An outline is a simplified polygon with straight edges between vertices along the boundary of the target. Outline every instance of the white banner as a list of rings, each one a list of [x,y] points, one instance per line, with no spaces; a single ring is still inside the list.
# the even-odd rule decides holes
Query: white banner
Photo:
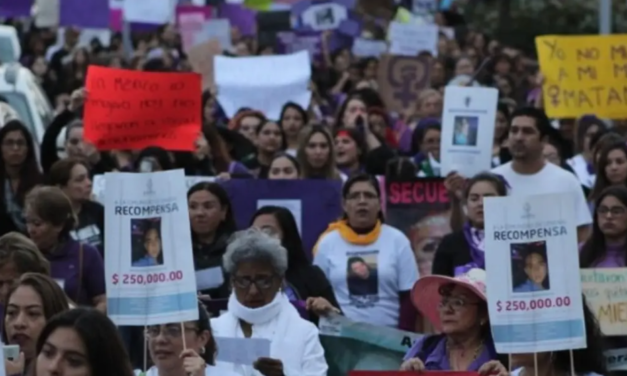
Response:
[[[105,173],[105,184],[107,195],[105,201],[105,226],[107,230],[105,237],[105,267],[108,316],[118,325],[132,325],[141,326],[197,320],[198,314],[196,282],[192,250],[192,245],[183,169],[151,173]]]
[[[484,198],[485,224],[485,240],[488,304],[491,328],[497,353],[533,353],[586,348],[586,339],[575,220],[572,194],[551,194],[522,197],[496,197]]]
[[[251,108],[262,112],[270,119],[279,119],[281,110],[285,103],[291,101],[299,104],[304,108],[308,108],[311,100],[311,93],[308,88],[311,75],[311,63],[308,51],[303,51],[288,55],[245,57],[236,57],[214,56],[215,81],[218,88],[218,94],[217,99],[228,117],[232,117],[243,107]]]
[[[477,173],[491,169],[494,132],[498,95],[498,90],[493,88],[483,88],[447,86],[445,90],[444,106],[442,124],[441,147],[441,176],[445,176],[453,171],[470,178]]]
[[[605,351],[604,354],[606,361],[607,370],[610,372],[619,371],[627,371],[627,348],[622,348],[618,349],[613,349]]]

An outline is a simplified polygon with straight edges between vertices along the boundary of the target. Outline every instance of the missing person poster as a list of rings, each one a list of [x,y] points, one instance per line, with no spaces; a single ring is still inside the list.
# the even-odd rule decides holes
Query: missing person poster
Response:
[[[107,314],[118,325],[134,325],[138,326],[198,320],[196,283],[192,252],[192,245],[186,196],[185,176],[182,169],[151,173],[106,173],[105,178],[105,225],[107,229],[105,243],[105,266],[107,293]]]
[[[575,215],[570,194],[550,194],[522,197],[493,197],[484,199],[485,225],[485,242],[489,319],[497,353],[507,354],[543,352],[586,348],[586,338],[583,314],[583,304],[576,233]]]
[[[441,176],[445,176],[449,173],[454,171],[469,178],[480,172],[490,170],[492,160],[494,133],[498,96],[498,90],[493,88],[447,86],[445,90],[444,106],[442,122],[441,151]]]

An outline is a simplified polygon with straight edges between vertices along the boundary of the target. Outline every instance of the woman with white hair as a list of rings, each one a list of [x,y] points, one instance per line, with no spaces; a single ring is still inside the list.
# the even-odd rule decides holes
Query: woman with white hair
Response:
[[[236,234],[230,242],[223,257],[224,269],[230,276],[233,289],[228,302],[228,311],[217,318],[210,320],[215,337],[247,338],[265,338],[271,341],[270,358],[258,358],[252,367],[237,365],[232,365],[234,371],[243,376],[326,376],[328,368],[318,336],[318,330],[312,323],[301,318],[298,312],[281,289],[288,264],[287,250],[282,247],[279,240],[255,229],[251,229]]]

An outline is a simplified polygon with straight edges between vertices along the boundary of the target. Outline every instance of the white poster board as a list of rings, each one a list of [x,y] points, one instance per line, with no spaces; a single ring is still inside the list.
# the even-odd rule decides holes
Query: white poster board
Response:
[[[415,56],[424,51],[431,53],[435,58],[439,54],[437,49],[439,34],[439,29],[437,25],[427,24],[405,23],[394,21],[390,23],[388,34],[388,38],[390,42],[389,52],[391,55],[410,56]]]
[[[445,176],[452,171],[469,178],[482,171],[487,171],[491,169],[494,132],[498,97],[498,90],[493,88],[446,86],[445,91],[442,125],[441,146],[441,176]]]
[[[484,198],[485,224],[485,242],[488,306],[491,329],[497,353],[503,354],[534,353],[586,348],[586,338],[579,264],[575,217],[572,194],[549,194],[547,195]]]
[[[105,250],[106,254],[105,269],[107,300],[107,314],[116,325],[129,325],[142,326],[198,320],[197,293],[185,182],[183,169],[150,173],[105,173],[105,184],[107,195],[105,201]]]

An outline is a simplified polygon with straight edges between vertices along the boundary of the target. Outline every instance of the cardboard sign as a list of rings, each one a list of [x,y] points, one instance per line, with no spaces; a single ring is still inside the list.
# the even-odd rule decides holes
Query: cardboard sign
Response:
[[[600,118],[622,119],[627,117],[627,34],[622,35],[584,36],[544,36],[536,38],[536,44],[541,70],[545,77],[543,89],[544,97],[544,106],[549,117],[560,118],[574,118],[593,113]]]
[[[604,268],[602,269],[580,269],[581,281],[583,292],[586,298],[588,305],[599,322],[603,334],[608,336],[627,335],[627,327],[624,322],[627,322],[627,293],[624,288],[627,278],[627,268]]]
[[[222,48],[219,41],[215,39],[213,39],[197,45],[189,49],[187,53],[188,55],[188,59],[194,72],[199,73],[202,77],[202,89],[211,89],[215,88],[214,79],[214,57],[222,54]]]
[[[419,92],[424,89],[429,87],[430,83],[430,64],[425,58],[388,55],[383,55],[379,63],[378,78],[378,82],[381,96],[389,110],[399,113],[414,105],[417,101]]]
[[[152,146],[156,146],[175,151],[195,151],[195,143],[201,128],[201,78],[198,74],[188,73],[150,73],[90,66],[87,74],[86,89],[89,94],[86,100],[84,118],[85,127],[84,136],[100,150],[125,149],[137,150]]]

